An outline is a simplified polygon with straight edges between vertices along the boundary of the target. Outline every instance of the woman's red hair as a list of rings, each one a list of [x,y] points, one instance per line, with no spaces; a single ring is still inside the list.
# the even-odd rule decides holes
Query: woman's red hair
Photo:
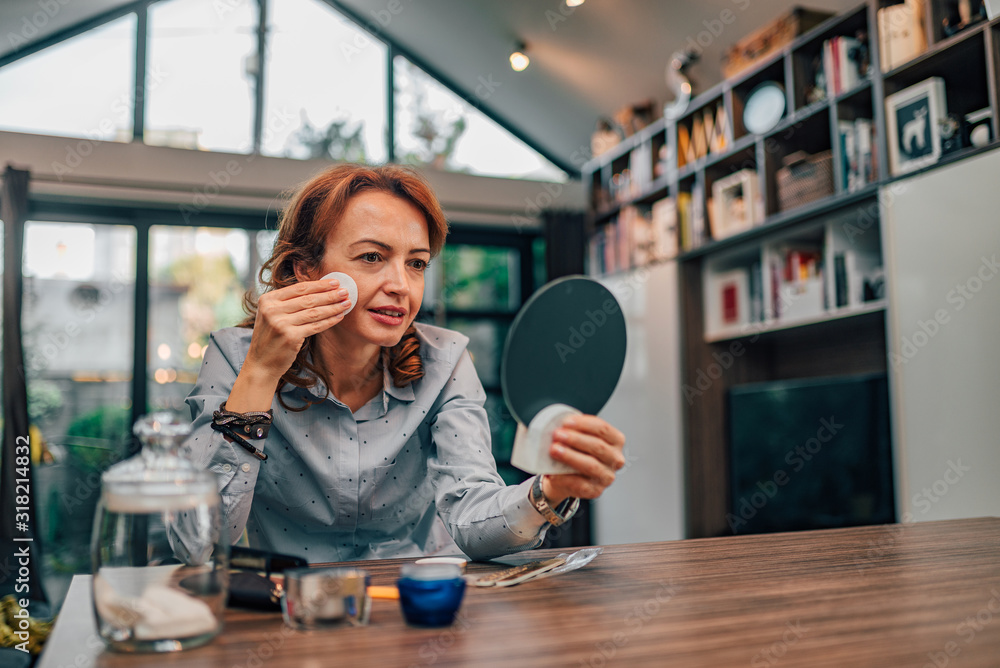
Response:
[[[341,219],[352,197],[367,191],[385,192],[407,200],[425,215],[432,258],[440,252],[448,231],[448,225],[439,202],[427,182],[412,169],[395,165],[371,166],[344,164],[325,170],[308,181],[295,192],[280,217],[277,236],[271,256],[262,266],[259,277],[265,291],[276,290],[297,283],[296,268],[309,274],[317,270],[325,254],[325,244],[331,230]],[[395,347],[383,348],[383,363],[387,365],[396,386],[405,386],[423,375],[415,329],[411,324]],[[317,342],[315,336],[307,338],[293,364],[282,376],[279,391],[285,383],[298,387],[309,387],[319,378],[329,387],[327,375],[317,364]],[[257,311],[257,296],[252,288],[244,296],[244,307],[248,316],[239,326],[253,328]]]

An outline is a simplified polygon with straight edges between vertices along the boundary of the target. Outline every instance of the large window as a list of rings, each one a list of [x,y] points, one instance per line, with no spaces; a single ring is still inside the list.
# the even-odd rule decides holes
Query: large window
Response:
[[[149,6],[149,64],[146,80],[146,122],[143,139],[146,143],[184,148],[250,153],[253,149],[253,108],[252,72],[256,58],[255,13],[251,2],[205,2],[201,0],[164,0]]]
[[[89,546],[92,518],[100,487],[100,472],[126,453],[130,433],[133,365],[136,232],[131,226],[28,222],[24,234],[24,283],[22,327],[30,419],[36,464],[35,495],[45,548],[42,570],[49,596],[60,601],[73,573],[90,571]]]
[[[525,178],[554,181],[565,180],[565,174],[491,119],[405,58],[397,56],[393,62],[396,91],[396,123],[395,152],[397,161],[419,165],[427,165],[440,169],[486,175]]]
[[[0,67],[0,128],[96,139],[129,141],[138,133],[146,144],[304,159],[313,158],[379,163],[387,160],[479,175],[564,181],[568,175],[487,115],[488,103],[466,91],[466,100],[402,55],[406,52],[376,36],[322,0],[219,0],[154,0],[136,10],[148,20],[144,22],[134,12]],[[138,44],[146,46],[142,89],[133,96]],[[135,96],[139,101],[140,132],[134,132]],[[388,85],[391,66],[394,86]]]
[[[8,130],[101,140],[131,141],[132,137],[136,17],[131,14],[0,68],[0,127]],[[88,148],[76,148],[77,158],[85,158],[89,153]],[[67,164],[70,169],[77,165]]]
[[[234,326],[244,319],[242,304],[244,292],[251,283],[250,237],[247,231],[238,229],[200,228],[165,226],[153,226],[150,231],[149,284],[149,306],[148,399],[151,409],[183,410],[185,398],[195,383],[210,333],[220,328]]]
[[[269,5],[269,44],[265,65],[266,93],[262,152],[268,155],[302,158],[318,158],[375,163],[386,160],[386,46],[326,5],[315,0],[283,0]]]
[[[525,474],[509,464],[516,425],[503,400],[500,375],[502,353],[508,330],[516,313],[536,286],[535,237],[509,233],[458,229],[452,233],[438,261],[431,265],[440,267],[434,278],[434,292],[430,301],[425,296],[424,318],[465,334],[470,339],[468,349],[487,396],[486,404],[493,440],[493,452],[500,473],[510,485],[525,479]]]

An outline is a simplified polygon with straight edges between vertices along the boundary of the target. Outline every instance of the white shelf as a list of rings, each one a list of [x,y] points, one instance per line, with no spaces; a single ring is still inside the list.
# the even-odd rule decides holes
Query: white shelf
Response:
[[[825,312],[814,317],[782,320],[770,320],[722,329],[716,332],[706,333],[705,341],[711,343],[752,336],[759,334],[772,332],[827,322],[885,310],[886,304],[884,298],[852,307],[846,307]]]

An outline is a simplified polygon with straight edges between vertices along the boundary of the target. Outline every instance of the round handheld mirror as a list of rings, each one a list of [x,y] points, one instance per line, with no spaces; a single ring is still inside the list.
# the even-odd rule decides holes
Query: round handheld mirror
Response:
[[[785,91],[779,83],[771,81],[767,81],[756,86],[748,95],[744,104],[743,122],[747,131],[753,134],[763,134],[774,128],[780,121],[784,114],[786,105]]]
[[[579,413],[596,414],[602,409],[616,387],[624,365],[627,339],[625,321],[619,303],[608,289],[597,281],[581,276],[569,276],[552,281],[534,293],[518,313],[507,335],[501,365],[501,382],[504,398],[510,412],[519,423],[511,460],[512,464],[530,473],[564,473],[573,470],[549,458],[548,451],[552,433],[567,416]]]

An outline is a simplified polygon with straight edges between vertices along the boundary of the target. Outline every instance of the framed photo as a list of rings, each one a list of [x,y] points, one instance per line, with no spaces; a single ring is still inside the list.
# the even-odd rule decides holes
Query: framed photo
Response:
[[[758,174],[755,169],[747,168],[716,180],[712,186],[712,198],[713,214],[710,219],[712,239],[718,240],[744,231],[759,223],[763,218],[759,210]]]
[[[947,114],[944,81],[939,77],[933,77],[886,97],[886,120],[891,174],[898,175],[913,171],[937,162],[941,155],[940,122]]]

